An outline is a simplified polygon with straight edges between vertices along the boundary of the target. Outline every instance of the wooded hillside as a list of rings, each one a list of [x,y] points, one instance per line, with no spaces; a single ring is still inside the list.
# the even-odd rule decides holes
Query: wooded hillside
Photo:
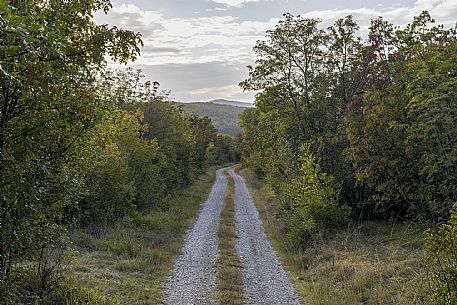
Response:
[[[186,112],[192,114],[200,116],[206,116],[210,118],[215,128],[220,132],[234,137],[242,131],[239,125],[239,117],[245,108],[235,106],[211,103],[212,102],[202,102],[200,103],[180,103]]]

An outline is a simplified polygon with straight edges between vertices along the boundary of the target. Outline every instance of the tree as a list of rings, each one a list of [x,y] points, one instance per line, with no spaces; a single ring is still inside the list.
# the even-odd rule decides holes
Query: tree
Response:
[[[94,81],[96,71],[104,66],[106,53],[113,59],[123,63],[135,58],[139,52],[140,35],[104,25],[96,25],[93,21],[93,13],[98,10],[109,11],[110,2],[103,0],[79,1],[16,1],[0,2],[0,128],[0,246],[0,294],[8,292],[8,280],[13,266],[22,260],[35,257],[46,247],[58,244],[64,240],[65,232],[63,214],[65,207],[73,203],[82,187],[85,155],[83,135],[95,124],[100,117]],[[76,145],[81,149],[75,150]]]
[[[457,74],[457,38],[453,36],[430,44],[425,51],[421,51],[414,60],[410,60],[407,67],[409,81],[407,86],[408,102],[405,109],[409,122],[405,144],[409,152],[414,155],[419,177],[418,186],[419,200],[427,204],[435,220],[439,216],[447,216],[457,197]]]
[[[332,174],[344,183],[344,194],[350,195],[351,170],[350,165],[344,158],[343,151],[348,144],[344,134],[343,118],[347,104],[360,92],[358,75],[351,72],[360,65],[360,38],[355,37],[358,27],[351,16],[337,20],[334,25],[325,30],[319,29],[320,20],[303,18],[286,14],[284,20],[280,21],[275,29],[268,32],[266,41],[259,41],[254,49],[258,57],[255,68],[249,67],[250,71],[249,78],[240,84],[244,89],[264,90],[258,96],[256,102],[257,108],[279,120],[283,130],[282,147],[287,147],[289,154],[298,155],[302,144],[309,143],[312,151],[325,172]],[[297,164],[297,162],[286,162],[290,165]],[[297,173],[298,167],[291,171]]]
[[[207,117],[199,117],[192,114],[188,119],[190,129],[193,136],[195,140],[195,156],[194,161],[197,169],[202,170],[207,166],[206,161],[213,162],[215,160],[209,160],[210,156],[210,149],[214,148],[214,143],[217,136],[217,131],[212,124],[210,119]]]
[[[352,102],[347,109],[346,122],[346,130],[350,145],[346,150],[347,156],[353,163],[360,202],[371,202],[371,210],[381,211],[387,216],[404,216],[418,215],[434,220],[440,215],[447,216],[455,196],[452,190],[455,184],[453,171],[455,159],[452,147],[455,136],[452,99],[454,95],[454,74],[455,58],[451,55],[455,46],[455,33],[451,30],[445,30],[439,26],[433,26],[433,21],[428,13],[424,12],[403,30],[394,31],[394,27],[380,18],[372,22],[368,43],[363,49],[364,63],[361,70],[367,75],[363,94]]]

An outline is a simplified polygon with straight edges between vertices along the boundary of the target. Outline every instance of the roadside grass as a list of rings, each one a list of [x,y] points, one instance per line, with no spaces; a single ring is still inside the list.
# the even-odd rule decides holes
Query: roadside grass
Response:
[[[216,303],[220,305],[241,305],[246,303],[244,295],[242,268],[236,249],[237,237],[237,233],[235,225],[234,194],[234,182],[232,177],[226,171],[228,181],[228,185],[224,208],[221,214],[221,220],[218,233],[219,243],[219,251],[217,261],[217,276],[216,299]]]
[[[252,174],[249,170],[244,169],[239,171],[246,181],[261,216],[264,228],[275,249],[278,253],[285,268],[289,273],[292,282],[304,304],[317,305],[323,304],[330,305],[353,304],[419,304],[418,299],[420,292],[422,274],[421,261],[424,255],[423,240],[424,228],[410,222],[397,223],[385,222],[362,222],[351,225],[337,234],[331,239],[317,242],[311,247],[300,251],[288,246],[285,237],[285,224],[276,212],[278,208],[278,200],[270,188]]]
[[[79,286],[102,294],[111,299],[111,303],[143,305],[150,304],[161,304],[164,300],[164,291],[166,280],[172,270],[175,257],[179,254],[184,241],[185,233],[196,217],[201,205],[206,199],[215,181],[215,168],[211,168],[205,173],[199,176],[193,184],[184,189],[179,191],[168,200],[169,208],[162,210],[152,210],[131,216],[127,220],[109,227],[103,228],[94,227],[89,229],[79,230],[72,233],[72,240],[77,250],[74,258],[64,270],[66,276]]]

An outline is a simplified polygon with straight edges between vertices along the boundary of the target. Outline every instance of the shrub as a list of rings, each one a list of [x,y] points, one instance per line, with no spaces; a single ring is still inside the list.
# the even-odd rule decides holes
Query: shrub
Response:
[[[114,220],[118,220],[134,210],[133,204],[135,189],[133,183],[129,180],[127,163],[116,144],[112,144],[107,146],[91,171],[88,176],[88,180],[86,183],[88,190],[87,194],[80,203],[80,211],[82,223],[108,223]]]
[[[306,245],[317,237],[324,237],[329,233],[339,228],[346,223],[349,217],[349,209],[338,205],[339,186],[333,177],[321,171],[319,164],[315,160],[306,147],[302,149],[300,175],[282,188],[282,200],[286,215],[289,221],[289,240],[293,245],[298,246]]]
[[[449,223],[441,224],[437,231],[428,230],[426,241],[426,250],[427,250],[425,262],[427,268],[427,272],[430,291],[427,296],[431,304],[457,304],[457,203],[451,214],[451,218]]]

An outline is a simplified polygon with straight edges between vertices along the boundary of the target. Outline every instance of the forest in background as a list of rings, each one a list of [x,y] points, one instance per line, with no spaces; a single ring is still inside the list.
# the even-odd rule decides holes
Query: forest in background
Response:
[[[109,11],[111,2],[103,0],[79,1],[2,1],[0,5],[0,277],[0,304],[89,304],[96,302],[77,289],[69,287],[59,288],[63,283],[55,274],[62,260],[72,247],[68,232],[76,229],[109,226],[147,210],[167,211],[173,203],[168,198],[193,182],[196,177],[212,166],[236,161],[238,157],[231,138],[218,133],[209,119],[185,114],[183,110],[169,101],[167,95],[159,93],[158,83],[144,82],[140,71],[125,70],[113,71],[107,69],[105,55],[115,62],[124,64],[137,58],[142,44],[141,34],[105,25],[96,25],[93,20],[94,11]]]
[[[293,253],[314,245],[316,241],[330,238],[350,222],[378,219],[397,221],[412,221],[433,227],[427,232],[425,265],[428,271],[428,284],[423,302],[431,304],[455,304],[457,287],[457,173],[457,43],[456,28],[447,29],[435,24],[428,12],[423,12],[404,28],[397,27],[380,17],[372,21],[365,39],[359,37],[359,27],[351,16],[339,19],[330,27],[322,28],[320,20],[286,14],[274,29],[267,32],[266,39],[257,43],[254,49],[257,59],[254,67],[249,67],[249,77],[239,85],[246,90],[261,90],[256,99],[256,107],[244,111],[241,117],[242,132],[239,139],[244,164],[266,181],[278,196],[280,204],[276,217],[284,219],[286,242]]]

